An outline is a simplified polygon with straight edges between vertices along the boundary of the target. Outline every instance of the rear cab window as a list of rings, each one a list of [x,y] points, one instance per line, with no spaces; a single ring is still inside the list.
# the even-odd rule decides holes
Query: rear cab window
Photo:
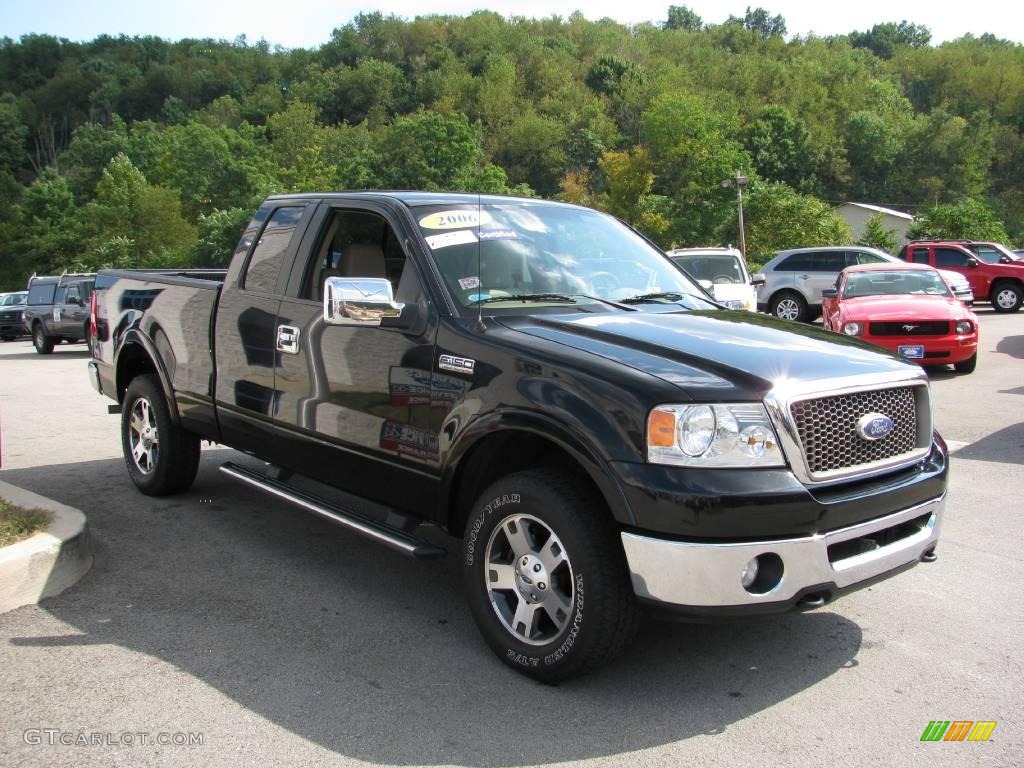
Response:
[[[242,289],[270,293],[276,292],[285,254],[295,232],[295,228],[305,212],[306,205],[280,207],[274,210],[268,219],[247,262],[241,285]]]
[[[28,305],[45,305],[52,304],[56,289],[56,282],[48,282],[46,283],[35,283],[29,288],[28,299]]]

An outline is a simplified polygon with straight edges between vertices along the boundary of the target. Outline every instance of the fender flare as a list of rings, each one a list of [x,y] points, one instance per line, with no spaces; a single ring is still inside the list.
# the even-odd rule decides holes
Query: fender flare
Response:
[[[172,421],[176,425],[180,424],[180,416],[170,377],[153,341],[139,329],[131,328],[123,335],[114,360],[115,386],[120,402],[124,401],[121,397],[122,388],[121,373],[121,356],[127,350],[133,347],[141,347],[145,355],[150,361],[158,377]],[[128,382],[124,382],[125,390]]]
[[[608,463],[588,442],[585,438],[552,418],[535,412],[516,410],[504,410],[484,415],[476,419],[460,433],[450,448],[441,476],[441,509],[448,509],[453,500],[454,482],[465,458],[482,439],[501,432],[524,432],[546,439],[570,455],[584,471],[599,490],[614,518],[623,525],[636,526],[636,518],[624,492]]]

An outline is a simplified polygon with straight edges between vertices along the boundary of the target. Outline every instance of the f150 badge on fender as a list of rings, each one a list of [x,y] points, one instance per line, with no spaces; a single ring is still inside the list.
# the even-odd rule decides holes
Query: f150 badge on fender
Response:
[[[475,365],[475,360],[446,354],[442,354],[439,359],[438,367],[443,370],[453,371],[470,374],[474,373]]]

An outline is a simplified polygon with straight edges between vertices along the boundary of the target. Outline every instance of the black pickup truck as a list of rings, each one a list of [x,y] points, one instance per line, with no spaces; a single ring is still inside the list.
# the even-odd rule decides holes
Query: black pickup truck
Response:
[[[720,306],[653,244],[611,217],[584,208],[536,200],[409,192],[284,195],[266,200],[248,226],[226,273],[105,271],[97,276],[90,375],[97,390],[118,401],[127,471],[143,494],[185,492],[196,476],[201,438],[221,443],[264,459],[265,472],[229,462],[223,472],[414,557],[444,554],[423,526],[437,526],[460,542],[469,606],[487,643],[508,665],[549,682],[582,673],[614,657],[631,639],[641,605],[700,620],[811,608],[934,556],[947,485],[947,450],[932,426],[929,381],[919,367],[853,338]],[[381,514],[357,513],[309,490],[310,480],[372,501]]]

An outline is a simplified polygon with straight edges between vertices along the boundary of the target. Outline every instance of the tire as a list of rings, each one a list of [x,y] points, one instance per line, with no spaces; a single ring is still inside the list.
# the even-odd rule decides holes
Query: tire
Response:
[[[1005,313],[1018,311],[1020,309],[1024,295],[1024,291],[1021,286],[1010,282],[1003,281],[995,284],[991,291],[991,303],[995,311]]]
[[[153,373],[137,376],[129,385],[122,406],[121,432],[123,453],[131,479],[143,494],[151,496],[165,496],[186,491],[192,484],[197,472],[200,454],[200,437],[173,423],[159,380]]]
[[[470,609],[486,642],[504,663],[528,677],[551,683],[582,675],[612,660],[634,638],[638,611],[618,530],[600,498],[575,476],[552,470],[530,470],[508,476],[492,484],[475,503],[463,542],[463,574]]]
[[[960,362],[954,363],[955,372],[967,374],[974,372],[977,365],[977,352],[973,356],[966,360]]]
[[[46,334],[44,327],[41,323],[37,323],[33,329],[33,344],[35,349],[38,354],[45,355],[51,354],[56,340]]]
[[[794,291],[784,290],[773,295],[768,306],[769,313],[777,318],[797,322],[804,322],[808,320],[810,314],[807,302],[800,294]]]

